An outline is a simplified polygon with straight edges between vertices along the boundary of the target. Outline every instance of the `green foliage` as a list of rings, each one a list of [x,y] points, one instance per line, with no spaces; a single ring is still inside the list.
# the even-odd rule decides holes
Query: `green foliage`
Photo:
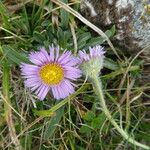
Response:
[[[103,124],[106,119],[106,117],[104,113],[103,113],[99,115],[92,120],[91,125],[94,129],[101,129]]]
[[[67,29],[69,25],[69,20],[70,16],[69,18],[70,14],[68,12],[62,9],[61,8],[60,13],[61,25],[63,29]],[[68,0],[61,0],[65,3],[68,3]]]
[[[119,69],[119,66],[116,62],[109,58],[105,58],[104,63],[104,67],[105,67],[111,70],[115,70]]]
[[[94,117],[95,119],[95,114],[91,111],[89,111],[84,115],[84,119],[87,121],[92,121],[93,119]]]
[[[92,127],[89,126],[85,124],[86,125],[82,125],[82,128],[81,126],[80,131],[81,133],[90,134],[92,131],[93,130]]]
[[[84,133],[88,134],[92,132],[93,129],[96,133],[97,131],[97,130],[102,128],[103,125],[106,120],[106,117],[104,113],[100,113],[99,115],[94,114],[94,112],[90,111],[89,111],[84,115],[83,119],[85,120],[86,124],[83,124],[81,128],[80,127],[80,132],[83,133]],[[105,127],[106,129],[106,124]]]
[[[87,29],[84,28],[82,29],[77,32],[78,42],[78,48],[81,49],[88,49],[90,45],[91,46],[94,46],[99,44],[103,44],[105,41],[106,40],[99,36],[97,37],[92,37],[91,33],[86,31]],[[106,31],[105,33],[110,39],[115,33],[115,27],[114,25],[111,29]]]
[[[19,64],[23,62],[26,63],[31,63],[28,59],[24,53],[20,53],[14,49],[10,46],[6,45],[3,45],[2,47],[4,54],[4,55],[10,62],[11,63],[15,63],[19,65]]]
[[[57,127],[57,126],[59,123],[61,119],[64,114],[64,107],[61,107],[61,108],[57,110],[55,115],[51,117],[53,118],[49,119],[48,118],[47,124],[45,128],[44,134],[44,138],[47,139],[51,138],[55,131]]]

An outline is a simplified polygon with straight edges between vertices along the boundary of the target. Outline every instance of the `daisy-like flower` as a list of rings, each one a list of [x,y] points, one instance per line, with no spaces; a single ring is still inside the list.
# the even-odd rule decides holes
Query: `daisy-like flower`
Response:
[[[99,74],[99,73],[103,66],[104,59],[104,55],[105,51],[104,51],[103,47],[102,47],[99,45],[93,47],[89,47],[89,54],[87,54],[85,50],[79,51],[79,56],[82,72],[83,70],[83,74],[89,78],[91,78],[94,74],[94,76]]]
[[[60,49],[59,46],[55,47],[52,45],[53,46],[49,46],[50,53],[49,51],[49,53],[44,49],[46,48],[41,48],[40,51],[36,52],[31,52],[29,55],[29,60],[34,64],[30,64],[22,63],[20,67],[21,67],[21,74],[25,80],[25,86],[31,89],[31,91],[35,91],[35,93],[38,97],[42,101],[46,96],[49,91],[51,91],[55,99],[62,99],[66,97],[74,92],[75,85],[71,82],[75,80],[81,76],[81,72],[77,65],[78,63],[78,59],[72,55],[73,54],[69,51],[65,51],[61,54],[59,54]]]

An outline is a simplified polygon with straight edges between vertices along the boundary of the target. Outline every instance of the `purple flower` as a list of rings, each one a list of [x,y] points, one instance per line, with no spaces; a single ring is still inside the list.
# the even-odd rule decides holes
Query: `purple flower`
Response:
[[[46,48],[41,48],[39,52],[30,52],[29,57],[30,61],[34,64],[27,64],[23,63],[20,65],[21,69],[21,74],[25,80],[25,86],[31,89],[31,91],[35,91],[36,95],[42,100],[46,97],[47,94],[50,90],[53,94],[54,98],[58,99],[62,99],[73,93],[74,91],[75,84],[71,83],[81,76],[81,72],[77,65],[78,63],[78,59],[72,55],[73,54],[69,51],[65,51],[61,54],[59,54],[60,47],[55,47],[52,45],[53,46],[49,46],[50,53],[49,51],[49,53],[44,49]]]
[[[103,66],[104,56],[105,52],[103,48],[104,47],[102,47],[99,45],[98,45],[94,47],[89,47],[89,55],[88,52],[87,54],[85,50],[79,51],[79,56],[80,64],[82,71],[84,75],[89,77],[90,79],[93,76],[98,75]]]
[[[104,56],[105,52],[103,47],[99,45],[94,46],[96,47],[89,47],[89,54],[87,54],[85,50],[81,51],[79,51],[79,55],[80,59],[82,62],[85,61],[89,61],[91,59],[96,58],[100,58],[100,59],[104,58]]]

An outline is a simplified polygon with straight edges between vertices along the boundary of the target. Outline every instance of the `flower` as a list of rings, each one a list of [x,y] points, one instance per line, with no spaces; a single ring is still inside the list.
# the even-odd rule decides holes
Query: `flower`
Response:
[[[34,64],[29,64],[23,63],[20,65],[21,69],[21,74],[25,80],[25,86],[31,89],[31,91],[35,91],[35,92],[39,99],[43,100],[46,96],[49,91],[51,91],[55,99],[62,99],[73,93],[75,85],[75,84],[71,82],[74,81],[81,76],[81,71],[78,67],[78,60],[77,58],[73,56],[71,52],[66,50],[61,54],[59,54],[60,49],[59,46],[55,47],[52,45],[53,46],[49,46],[50,53],[49,51],[49,53],[44,49],[46,48],[40,48],[40,51],[36,52],[31,52],[29,55],[29,60]]]
[[[85,50],[79,51],[79,55],[81,70],[82,70],[84,75],[90,78],[93,76],[98,75],[103,66],[104,56],[104,54],[105,52],[103,47],[99,45],[97,45],[93,47],[89,47],[89,54],[87,54]]]

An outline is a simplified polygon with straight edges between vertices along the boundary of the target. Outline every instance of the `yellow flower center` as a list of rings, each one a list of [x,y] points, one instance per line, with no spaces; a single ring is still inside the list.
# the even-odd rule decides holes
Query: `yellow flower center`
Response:
[[[46,65],[42,66],[39,72],[40,77],[41,79],[45,84],[52,85],[58,84],[63,78],[64,76],[64,72],[62,67],[58,64],[52,63],[48,63],[50,64],[44,64]]]

